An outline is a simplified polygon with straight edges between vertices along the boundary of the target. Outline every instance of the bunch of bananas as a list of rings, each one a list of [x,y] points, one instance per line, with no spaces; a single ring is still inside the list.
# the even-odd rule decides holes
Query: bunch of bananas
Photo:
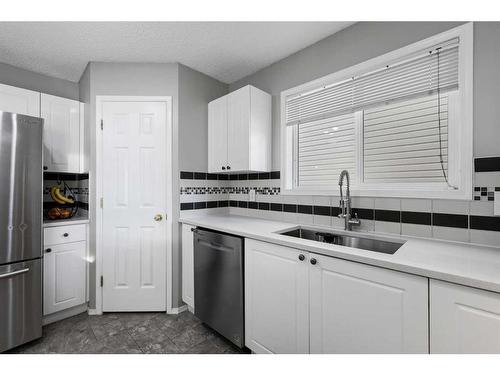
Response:
[[[58,186],[53,186],[50,192],[52,199],[56,202],[60,204],[75,204],[74,199],[67,197],[60,191],[60,187]]]

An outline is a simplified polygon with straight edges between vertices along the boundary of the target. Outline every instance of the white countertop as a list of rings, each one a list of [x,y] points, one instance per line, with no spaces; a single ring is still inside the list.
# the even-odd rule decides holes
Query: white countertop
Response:
[[[300,226],[297,224],[265,220],[249,217],[231,215],[194,213],[180,218],[180,222],[250,238],[301,249],[307,251],[391,269],[493,291],[500,292],[500,248],[475,245],[462,243],[367,232],[355,232],[355,234],[372,238],[401,241],[406,239],[406,243],[393,255],[307,240],[286,236],[275,233]],[[315,228],[344,233],[345,231],[330,227],[313,226]],[[307,228],[313,225],[302,225]]]
[[[79,215],[77,214],[72,218],[68,219],[52,220],[44,220],[43,225],[44,228],[51,227],[62,226],[71,225],[84,224],[89,223],[89,219],[88,216]]]

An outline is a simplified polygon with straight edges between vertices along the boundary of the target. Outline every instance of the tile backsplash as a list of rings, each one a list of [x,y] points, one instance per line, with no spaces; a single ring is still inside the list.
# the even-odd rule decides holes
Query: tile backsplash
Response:
[[[361,225],[352,229],[431,238],[489,245],[500,246],[500,216],[493,216],[493,191],[500,191],[500,170],[483,172],[476,172],[474,193],[470,201],[356,197],[352,198],[353,213],[357,214],[361,221]],[[181,172],[180,181],[180,211],[203,209],[215,210],[235,214],[309,225],[322,225],[343,228],[343,219],[338,218],[339,210],[339,196],[300,196],[280,194],[280,171],[266,173],[237,174],[229,175],[194,172]],[[249,193],[253,188],[256,193],[256,201],[249,201]]]
[[[44,172],[43,195],[44,209],[55,204],[50,195],[50,191],[53,186],[60,185],[64,181],[71,190],[75,197],[80,213],[84,215],[84,216],[88,214],[89,179],[88,174],[61,173],[49,172]]]

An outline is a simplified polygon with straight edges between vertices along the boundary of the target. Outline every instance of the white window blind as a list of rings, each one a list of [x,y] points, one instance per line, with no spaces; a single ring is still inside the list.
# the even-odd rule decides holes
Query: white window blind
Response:
[[[338,181],[338,176],[343,169],[349,169],[352,180],[356,180],[356,123],[354,114],[346,114],[325,120],[321,120],[298,125],[297,136],[298,137],[297,146],[296,180],[299,187],[335,186]]]
[[[368,72],[352,77],[340,82],[335,82],[309,91],[291,95],[285,99],[285,109],[286,125],[294,125],[328,118],[347,113],[352,113],[385,103],[408,99],[412,97],[427,95],[435,92],[439,86],[441,92],[457,89],[458,83],[459,39],[456,38],[411,55],[390,64]]]
[[[440,161],[440,145],[443,158],[443,167],[447,172],[448,150],[448,94],[442,94],[440,102],[441,132],[439,132],[437,95],[427,96],[365,110],[363,124],[363,147],[364,183],[398,182],[406,183],[417,182],[445,182]]]

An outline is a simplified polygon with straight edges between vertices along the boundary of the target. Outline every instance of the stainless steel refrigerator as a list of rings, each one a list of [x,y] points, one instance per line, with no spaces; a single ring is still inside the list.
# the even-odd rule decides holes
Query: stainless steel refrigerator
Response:
[[[40,337],[42,333],[42,189],[43,182],[42,165],[42,141],[43,119],[0,111],[0,352]]]

